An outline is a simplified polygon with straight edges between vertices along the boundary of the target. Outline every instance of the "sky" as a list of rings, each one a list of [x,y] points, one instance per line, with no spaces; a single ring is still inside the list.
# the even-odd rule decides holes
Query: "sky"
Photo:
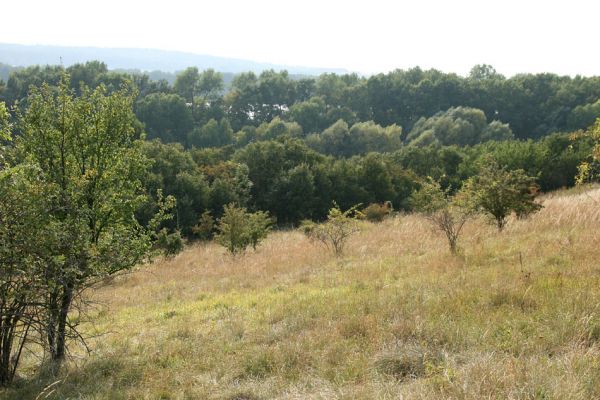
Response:
[[[294,66],[338,68],[368,74],[418,66],[466,75],[474,64],[490,64],[507,77],[522,72],[552,72],[564,75],[600,75],[600,0],[477,0],[360,0],[304,0],[300,1],[282,0],[195,0],[144,1],[118,0],[89,1],[83,0],[8,0],[0,3],[0,42],[7,43],[79,46],[151,48],[182,51]]]

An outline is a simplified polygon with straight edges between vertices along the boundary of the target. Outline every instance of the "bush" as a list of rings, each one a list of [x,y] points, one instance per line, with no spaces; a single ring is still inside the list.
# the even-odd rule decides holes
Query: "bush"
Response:
[[[162,250],[164,254],[169,257],[173,257],[182,251],[184,247],[184,243],[180,231],[176,231],[172,233],[168,233],[168,229],[164,228],[157,234],[156,248],[157,247]]]
[[[401,381],[416,378],[425,375],[426,371],[426,353],[424,349],[417,345],[405,345],[397,349],[389,350],[381,353],[377,355],[373,363],[374,369],[379,373],[386,376],[392,377]]]
[[[543,207],[534,200],[539,191],[539,187],[536,183],[534,177],[530,177],[521,169],[511,171],[501,166],[493,159],[487,158],[483,160],[485,164],[477,175],[470,178],[466,181],[461,191],[462,196],[466,199],[466,204],[472,210],[489,216],[500,231],[505,227],[509,217],[513,212],[521,218],[537,211]]]
[[[219,219],[217,229],[218,233],[215,237],[216,241],[223,246],[232,254],[240,253],[250,246],[256,249],[257,245],[266,237],[271,228],[272,222],[267,212],[260,211],[255,213],[251,213],[247,212],[246,208],[236,206],[232,203],[225,206],[223,216]]]
[[[304,234],[312,240],[320,242],[328,248],[333,251],[336,256],[342,255],[344,248],[349,237],[353,234],[359,231],[358,221],[357,218],[363,214],[357,211],[358,205],[342,212],[336,202],[333,207],[329,211],[327,221],[319,224],[309,221],[303,221],[301,228]]]
[[[386,217],[390,215],[392,211],[392,203],[388,201],[382,204],[375,203],[369,204],[369,206],[362,210],[362,213],[367,220],[373,222],[379,222],[383,221]]]
[[[201,216],[198,222],[192,229],[193,234],[203,240],[209,240],[213,237],[215,226],[215,221],[210,212],[211,211],[205,211]]]
[[[471,214],[468,208],[464,206],[462,195],[458,197],[451,197],[448,189],[442,189],[439,183],[433,180],[423,182],[420,189],[411,195],[411,202],[413,207],[424,215],[435,227],[446,235],[450,250],[453,254],[457,253],[457,242],[464,225],[469,218]]]

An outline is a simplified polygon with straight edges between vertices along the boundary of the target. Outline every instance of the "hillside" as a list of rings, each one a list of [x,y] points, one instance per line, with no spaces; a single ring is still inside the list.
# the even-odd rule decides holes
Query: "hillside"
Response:
[[[144,71],[154,71],[175,72],[191,66],[195,66],[202,70],[210,68],[223,72],[237,73],[251,71],[259,73],[265,70],[273,69],[278,70],[288,70],[291,74],[318,75],[325,72],[343,73],[348,72],[344,69],[328,68],[317,68],[298,66],[288,66],[245,60],[182,52],[153,49],[131,48],[70,47],[64,46],[34,45],[25,45],[0,43],[0,62],[14,66],[47,65],[55,65],[60,63],[66,66],[93,60],[99,60],[105,62],[110,69],[138,69]]]
[[[77,357],[61,380],[45,392],[48,399],[337,399],[541,398],[580,399],[600,398],[600,233],[600,188],[585,192],[574,190],[544,196],[542,211],[526,220],[513,220],[502,234],[482,220],[469,223],[461,240],[462,256],[450,256],[444,239],[417,215],[401,215],[377,225],[366,223],[362,232],[354,237],[347,255],[338,260],[294,231],[274,233],[257,251],[232,259],[215,244],[195,244],[175,258],[144,266],[97,289],[91,296],[103,306],[93,310],[87,332],[111,332],[90,343],[94,351],[90,357]],[[4,393],[2,398],[34,399],[54,379],[22,379],[15,389]]]

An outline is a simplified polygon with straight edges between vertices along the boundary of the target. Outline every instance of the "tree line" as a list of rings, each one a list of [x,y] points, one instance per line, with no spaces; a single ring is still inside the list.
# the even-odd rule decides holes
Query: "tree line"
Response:
[[[566,132],[586,127],[600,114],[600,78],[562,77],[550,74],[528,74],[505,78],[489,66],[475,66],[468,77],[417,68],[369,77],[327,74],[312,78],[292,78],[285,72],[266,71],[259,75],[252,73],[238,74],[227,87],[221,74],[213,70],[201,71],[191,67],[178,74],[173,85],[164,80],[154,81],[146,75],[109,71],[105,64],[94,61],[65,68],[59,66],[31,67],[12,72],[0,94],[14,111],[29,106],[28,90],[44,83],[57,88],[65,71],[71,76],[68,85],[76,96],[82,95],[84,88],[103,86],[109,94],[126,85],[136,88],[133,104],[135,134],[148,139],[140,146],[152,165],[143,180],[149,195],[136,215],[141,222],[149,221],[159,204],[158,190],[177,199],[174,219],[165,223],[165,229],[191,239],[207,237],[196,228],[205,212],[213,219],[221,216],[225,205],[233,203],[252,211],[265,210],[276,219],[278,225],[296,225],[304,219],[324,220],[334,200],[345,210],[358,203],[366,205],[390,201],[395,209],[411,210],[410,193],[430,176],[444,188],[456,192],[469,177],[479,174],[478,160],[489,154],[508,169],[522,169],[537,179],[542,191],[573,185],[579,164],[589,153],[591,142],[585,135],[573,140]]]

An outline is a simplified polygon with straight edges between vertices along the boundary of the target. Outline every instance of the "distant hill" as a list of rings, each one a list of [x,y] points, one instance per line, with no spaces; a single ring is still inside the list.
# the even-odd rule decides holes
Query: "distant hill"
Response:
[[[209,68],[222,72],[237,73],[251,71],[258,73],[267,69],[286,70],[291,74],[306,75],[317,75],[328,72],[341,74],[349,72],[343,69],[291,66],[263,63],[247,60],[220,57],[183,52],[152,49],[126,48],[67,47],[63,46],[33,45],[5,44],[0,42],[0,63],[16,66],[43,65],[48,64],[55,65],[61,63],[66,66],[93,60],[104,61],[110,69],[136,69],[144,71],[154,71],[175,72],[191,66],[195,66],[202,70]]]

